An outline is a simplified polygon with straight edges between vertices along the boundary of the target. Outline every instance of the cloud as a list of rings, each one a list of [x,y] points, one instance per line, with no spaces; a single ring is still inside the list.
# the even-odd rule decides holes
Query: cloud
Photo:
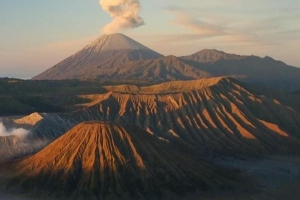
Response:
[[[203,49],[204,45],[207,48],[213,48],[225,46],[233,46],[237,47],[248,46],[253,46],[270,45],[268,41],[261,38],[261,36],[254,31],[250,32],[245,29],[239,29],[236,25],[236,20],[216,14],[217,15],[212,15],[203,11],[203,17],[194,12],[189,12],[185,9],[177,7],[171,6],[173,7],[167,7],[166,11],[174,15],[176,17],[170,21],[173,24],[178,25],[184,28],[182,32],[175,34],[170,34],[163,39],[169,43],[167,44],[176,43],[176,45],[183,44],[183,42],[186,46],[188,42],[190,46],[195,46],[195,42],[201,40],[201,45]]]
[[[30,131],[22,128],[18,128],[6,129],[6,128],[2,122],[0,124],[0,137],[15,136],[17,137],[17,139],[13,138],[13,139],[8,141],[14,142],[13,143],[13,145],[1,145],[0,143],[0,162],[8,160],[14,158],[26,155],[27,154],[31,154],[38,151],[43,148],[48,144],[49,144],[50,140],[46,139],[35,139],[27,140],[27,137]]]
[[[102,31],[107,34],[117,32],[125,29],[129,29],[136,28],[145,24],[143,18],[140,17],[139,14],[141,8],[139,0],[100,0],[100,4],[103,10],[109,14],[113,19],[113,21],[104,27]]]
[[[211,37],[223,35],[226,35],[225,28],[221,26],[217,26],[204,20],[200,19],[197,17],[175,8],[169,8],[169,10],[168,11],[175,15],[175,19],[172,20],[171,23],[182,26],[182,27],[186,28],[191,31],[199,37]]]
[[[12,135],[22,139],[26,137],[29,134],[29,130],[28,130],[21,128],[14,128],[7,130],[3,123],[0,123],[0,136],[12,136]]]

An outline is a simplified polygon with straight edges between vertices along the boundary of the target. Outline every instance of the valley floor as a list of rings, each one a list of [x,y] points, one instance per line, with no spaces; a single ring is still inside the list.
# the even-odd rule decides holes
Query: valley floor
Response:
[[[214,199],[217,200],[241,199],[248,200],[280,200],[284,199],[289,200],[300,200],[300,157],[292,156],[278,156],[264,159],[260,159],[254,160],[255,159],[244,160],[233,158],[226,158],[217,160],[216,163],[221,166],[235,169],[240,171],[254,184],[256,192],[250,192],[247,194],[222,196]]]
[[[215,160],[215,163],[220,166],[238,170],[253,184],[254,188],[250,189],[246,192],[241,194],[231,193],[207,196],[202,193],[188,195],[183,198],[177,198],[180,199],[221,200],[241,199],[246,200],[299,200],[300,198],[300,157],[284,156],[279,156],[275,157],[271,157],[262,159],[238,159],[229,157]],[[26,197],[16,196],[5,194],[0,194],[0,200],[8,199],[15,200],[30,200]],[[172,199],[174,199],[173,195]]]
[[[10,195],[0,194],[0,200],[29,200],[29,199],[22,197],[16,197],[12,195]]]

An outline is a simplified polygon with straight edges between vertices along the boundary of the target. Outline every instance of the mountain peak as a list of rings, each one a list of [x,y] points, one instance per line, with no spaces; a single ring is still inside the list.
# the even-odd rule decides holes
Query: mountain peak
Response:
[[[92,49],[96,52],[112,51],[117,50],[146,50],[150,49],[148,48],[143,45],[124,35],[120,33],[115,33],[113,34],[105,34],[100,37],[92,42],[92,43],[85,47],[85,49]]]
[[[19,119],[14,120],[15,123],[20,124],[25,124],[34,126],[36,124],[43,119],[43,116],[38,113],[34,112],[36,113],[33,113],[29,115]]]
[[[115,195],[120,199],[145,199],[141,194],[148,196],[158,195],[157,188],[164,188],[165,191],[172,191],[177,192],[175,188],[180,188],[184,191],[190,192],[196,188],[200,190],[207,189],[207,185],[211,185],[211,181],[204,178],[203,174],[207,175],[220,182],[216,187],[221,186],[226,183],[227,177],[217,171],[208,164],[200,161],[196,162],[194,157],[176,148],[172,145],[162,141],[145,131],[133,126],[125,125],[123,126],[95,121],[93,122],[85,122],[77,125],[38,153],[19,162],[14,164],[14,170],[18,172],[13,181],[20,183],[20,187],[27,186],[26,191],[35,190],[44,190],[51,191],[51,195],[59,195],[63,194],[69,196],[77,195],[82,199],[89,199],[90,195],[96,199],[106,199]],[[182,167],[186,162],[190,167]],[[174,177],[167,174],[175,174]]]
[[[182,58],[186,60],[191,60],[202,63],[212,63],[216,62],[220,60],[239,60],[245,57],[246,56],[242,56],[234,54],[230,54],[214,49],[203,49],[203,50],[196,52],[196,53],[189,56],[183,56]]]
[[[164,56],[152,50],[132,39],[122,34],[118,33],[103,35],[73,55],[65,59],[56,65],[31,79],[38,80],[52,80],[75,79],[80,79],[84,80],[89,79],[100,79],[108,78],[108,75],[114,74],[114,72],[118,71],[118,66],[131,61],[142,61],[156,59],[163,57]]]
[[[202,52],[203,53],[213,53],[226,54],[225,52],[217,50],[218,49],[204,49],[198,52],[198,53]]]

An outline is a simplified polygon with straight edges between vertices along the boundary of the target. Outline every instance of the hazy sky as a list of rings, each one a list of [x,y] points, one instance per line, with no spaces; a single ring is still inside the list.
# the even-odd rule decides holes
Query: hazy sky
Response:
[[[188,55],[205,48],[222,50],[226,52],[247,55],[269,56],[300,68],[300,0],[208,0],[190,0],[186,1],[178,0],[140,0],[141,8],[140,16],[144,19],[145,25],[125,31],[123,33],[160,53],[167,55]],[[0,77],[7,76],[12,77],[29,78],[41,72],[74,53],[102,34],[101,31],[111,20],[110,16],[102,10],[98,0],[53,0],[49,1],[33,0],[0,0]]]

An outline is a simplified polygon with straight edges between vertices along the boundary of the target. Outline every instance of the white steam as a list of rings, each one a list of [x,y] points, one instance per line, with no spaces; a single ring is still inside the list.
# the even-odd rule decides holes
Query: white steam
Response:
[[[4,126],[2,122],[0,124],[0,136],[12,136],[12,135],[16,136],[20,138],[24,138],[29,134],[29,130],[28,130],[21,128],[14,128],[7,130],[5,126]]]
[[[101,4],[103,10],[109,14],[113,19],[113,21],[109,24],[104,27],[103,32],[103,33],[107,34],[117,32],[125,29],[129,29],[136,28],[145,24],[143,18],[140,17],[139,14],[141,8],[139,0],[100,0],[100,6]]]
[[[28,141],[26,138],[28,135],[30,131],[22,128],[17,128],[7,129],[1,121],[0,123],[0,137],[11,136],[16,136],[17,138],[18,139],[14,138],[12,140],[8,140],[13,143],[8,143],[8,147],[7,145],[1,145],[0,143],[0,163],[11,159],[21,157],[28,154],[31,154],[38,151],[48,145],[50,141],[46,139],[41,140],[39,139],[32,140]]]

